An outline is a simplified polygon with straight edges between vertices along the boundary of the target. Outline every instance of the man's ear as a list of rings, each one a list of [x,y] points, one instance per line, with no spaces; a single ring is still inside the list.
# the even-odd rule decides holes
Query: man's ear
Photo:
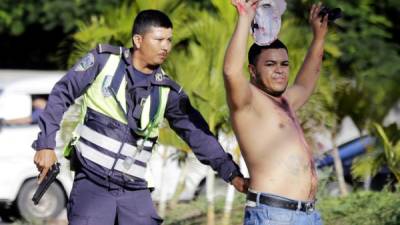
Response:
[[[254,65],[250,64],[249,63],[248,68],[249,72],[251,77],[251,79],[255,79],[256,75],[256,67]]]
[[[132,37],[132,41],[134,46],[132,46],[136,49],[139,49],[141,45],[142,41],[143,40],[141,35],[137,34],[136,34]]]

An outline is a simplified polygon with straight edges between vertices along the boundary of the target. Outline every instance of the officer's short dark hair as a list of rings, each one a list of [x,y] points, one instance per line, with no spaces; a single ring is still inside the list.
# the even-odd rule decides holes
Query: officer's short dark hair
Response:
[[[147,32],[149,28],[153,26],[153,27],[172,28],[173,26],[171,21],[168,16],[164,13],[158,10],[144,10],[140,12],[139,12],[136,17],[133,24],[132,31],[132,37],[137,34],[142,35]]]
[[[267,49],[278,49],[282,48],[286,50],[287,53],[288,51],[288,50],[286,46],[278,39],[277,39],[270,44],[271,45],[260,46],[255,43],[250,47],[248,54],[248,58],[249,64],[255,65],[258,58],[258,57],[262,51],[262,50]]]

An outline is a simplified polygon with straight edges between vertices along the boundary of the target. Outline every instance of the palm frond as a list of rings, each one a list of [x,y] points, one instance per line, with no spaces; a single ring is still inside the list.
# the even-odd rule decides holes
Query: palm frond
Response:
[[[379,171],[385,164],[385,158],[382,149],[376,148],[374,148],[370,152],[366,154],[355,159],[352,165],[351,172],[354,177],[358,179],[363,179],[367,176],[371,176],[372,177],[376,175]]]

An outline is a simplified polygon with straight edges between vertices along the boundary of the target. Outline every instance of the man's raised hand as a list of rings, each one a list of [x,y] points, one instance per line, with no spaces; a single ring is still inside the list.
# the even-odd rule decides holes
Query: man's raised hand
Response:
[[[239,14],[239,15],[244,16],[248,16],[252,19],[254,18],[258,2],[260,1],[258,0],[231,0],[231,3],[236,7]]]
[[[313,4],[310,10],[309,21],[310,24],[312,28],[315,40],[316,39],[324,39],[326,34],[328,30],[328,14],[326,14],[321,21],[321,17],[319,15],[320,10],[321,12],[321,8],[322,4],[320,3],[316,4]]]

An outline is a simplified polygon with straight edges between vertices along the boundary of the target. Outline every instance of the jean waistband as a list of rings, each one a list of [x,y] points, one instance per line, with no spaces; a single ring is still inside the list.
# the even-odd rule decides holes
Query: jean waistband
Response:
[[[247,199],[248,201],[252,201],[256,203],[256,205],[262,204],[274,207],[282,208],[292,210],[297,210],[305,212],[311,212],[315,210],[315,200],[313,201],[302,201],[291,199],[281,196],[268,193],[258,192],[251,190],[250,189],[247,195]]]

